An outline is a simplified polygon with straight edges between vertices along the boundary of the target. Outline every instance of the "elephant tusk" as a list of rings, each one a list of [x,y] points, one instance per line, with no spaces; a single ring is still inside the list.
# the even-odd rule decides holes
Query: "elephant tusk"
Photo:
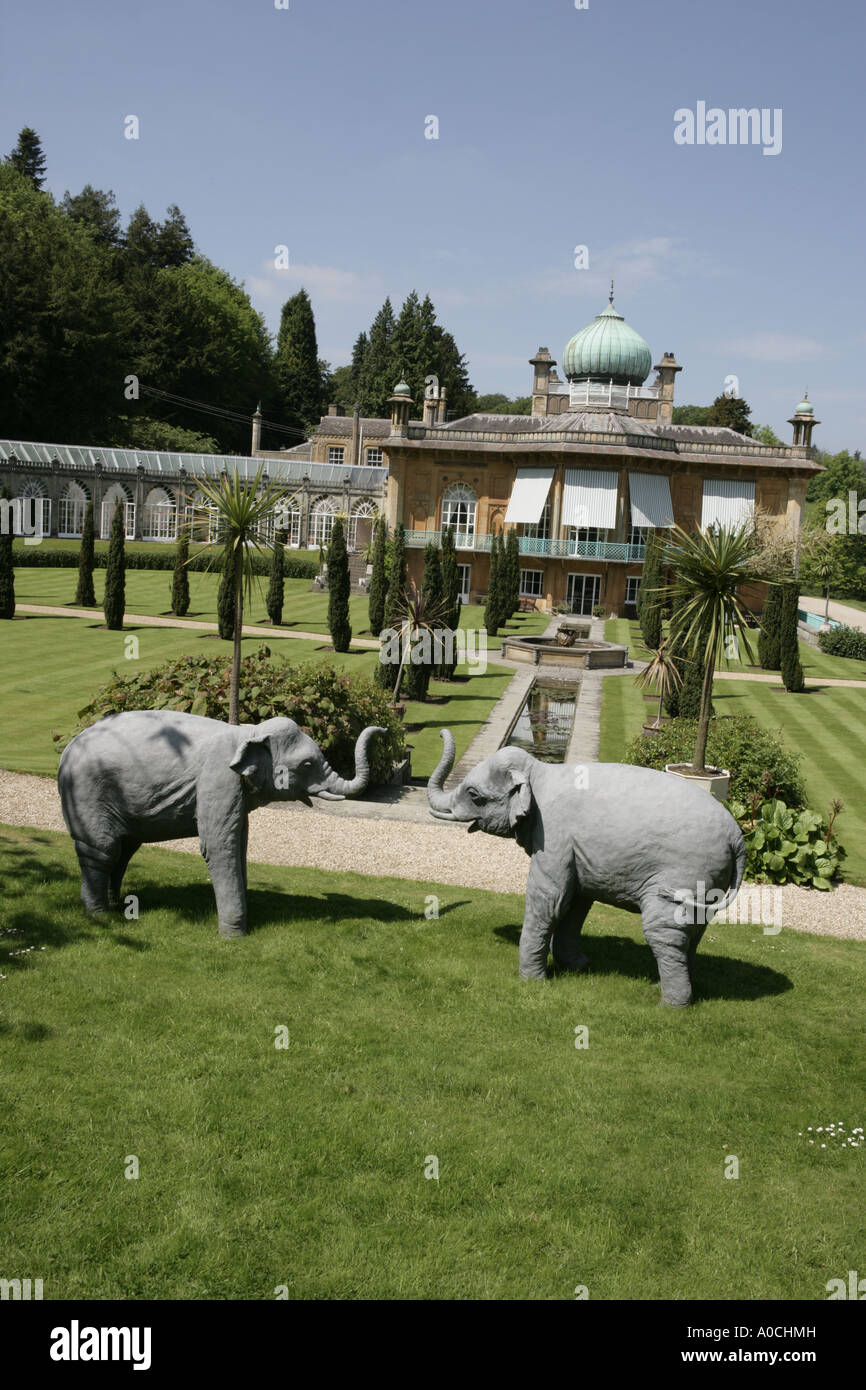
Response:
[[[324,789],[314,794],[320,799],[330,801],[342,801],[346,799],[346,797],[340,794],[333,793]]]
[[[452,812],[448,811],[442,811],[429,808],[431,816],[448,821],[454,822],[454,817]]]

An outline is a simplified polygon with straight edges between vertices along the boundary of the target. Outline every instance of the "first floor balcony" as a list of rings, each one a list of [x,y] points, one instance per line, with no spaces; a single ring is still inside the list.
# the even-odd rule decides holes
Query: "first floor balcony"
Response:
[[[607,562],[642,563],[645,553],[645,545],[625,542],[592,541],[575,538],[552,539],[548,538],[518,537],[520,555],[525,557],[599,560]],[[455,543],[458,551],[490,552],[493,535],[464,531],[455,533]],[[412,548],[423,548],[430,544],[441,546],[442,531],[406,530],[406,546]]]

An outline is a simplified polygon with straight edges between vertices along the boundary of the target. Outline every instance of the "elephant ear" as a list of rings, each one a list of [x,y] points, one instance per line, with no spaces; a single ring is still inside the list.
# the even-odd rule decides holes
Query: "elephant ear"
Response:
[[[271,773],[271,759],[269,745],[260,739],[248,738],[239,747],[229,763],[229,767],[235,772],[257,793],[261,793],[268,784]]]
[[[509,822],[513,831],[518,832],[532,810],[533,798],[528,773],[522,770],[510,769],[511,786],[509,790]]]

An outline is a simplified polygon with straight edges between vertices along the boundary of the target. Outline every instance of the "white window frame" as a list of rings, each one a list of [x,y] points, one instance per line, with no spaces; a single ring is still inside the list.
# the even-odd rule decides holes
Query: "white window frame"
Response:
[[[543,597],[544,571],[533,569],[520,569],[519,597],[536,598]],[[528,583],[531,576],[532,584]]]
[[[549,498],[545,504],[538,523],[522,523],[521,533],[524,538],[550,540],[551,530],[551,506]]]
[[[645,547],[648,542],[650,530],[652,528],[640,527],[631,524],[629,534],[628,543],[630,547],[641,546]]]
[[[471,565],[458,564],[459,592],[462,604],[468,603],[471,591]]]
[[[366,462],[368,466],[381,466],[383,462],[383,449],[380,447],[371,447],[366,449]]]
[[[637,597],[641,582],[641,575],[626,576],[625,603],[629,605],[636,605]]]
[[[59,502],[58,531],[58,538],[77,538],[82,536],[89,499],[82,485],[74,481],[67,485]]]
[[[345,446],[328,446],[328,463],[332,465],[343,465],[345,457]]]
[[[310,523],[309,547],[324,549],[329,545],[334,522],[337,512],[337,503],[331,498],[319,498],[312,506],[309,519]]]
[[[473,548],[475,539],[478,499],[475,491],[470,485],[460,482],[448,486],[442,496],[440,513],[442,531],[453,526],[455,533],[455,544],[462,548]]]

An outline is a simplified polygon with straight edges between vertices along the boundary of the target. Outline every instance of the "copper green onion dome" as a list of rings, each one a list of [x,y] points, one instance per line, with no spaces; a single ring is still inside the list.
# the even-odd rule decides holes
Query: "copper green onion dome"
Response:
[[[569,381],[589,379],[607,383],[611,380],[618,385],[641,385],[652,370],[652,353],[646,341],[628,325],[613,305],[613,282],[608,305],[592,322],[573,337],[565,349],[563,364],[566,377]]]
[[[411,397],[411,389],[408,383],[403,378],[394,388],[393,395],[396,396]]]
[[[795,415],[805,415],[814,416],[814,408],[808,397],[808,390],[804,395],[804,399],[797,405]]]

